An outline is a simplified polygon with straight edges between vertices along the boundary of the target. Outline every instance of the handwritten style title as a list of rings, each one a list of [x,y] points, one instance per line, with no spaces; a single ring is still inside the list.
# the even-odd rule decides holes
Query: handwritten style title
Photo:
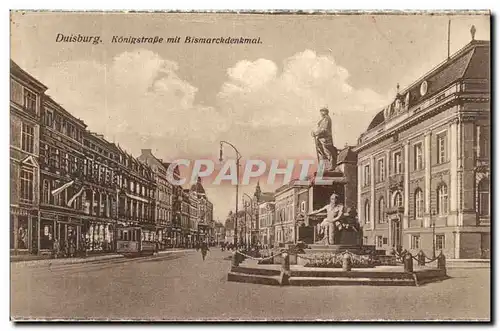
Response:
[[[158,36],[119,36],[115,35],[111,37],[110,42],[120,44],[178,44],[182,43],[187,44],[220,44],[224,45],[245,44],[262,44],[261,37],[246,37],[240,36],[236,37],[228,36],[210,37],[188,36],[183,37],[179,36],[164,37]],[[86,43],[95,45],[103,43],[103,39],[99,36],[94,36],[78,34],[74,34],[66,35],[59,32],[56,36],[56,43]]]

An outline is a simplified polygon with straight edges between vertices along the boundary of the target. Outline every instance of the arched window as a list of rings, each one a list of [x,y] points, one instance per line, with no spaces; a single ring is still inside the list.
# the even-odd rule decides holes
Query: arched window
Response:
[[[479,182],[478,189],[478,206],[479,216],[489,216],[490,214],[490,184],[488,180],[489,179],[484,178]]]
[[[370,223],[370,204],[369,200],[366,200],[364,206],[364,211],[365,223]]]
[[[448,212],[448,190],[446,184],[442,184],[438,187],[437,192],[437,211],[438,215],[446,215]]]
[[[423,198],[423,193],[421,189],[419,188],[417,188],[415,192],[414,199],[415,197],[414,204],[414,215],[416,219],[422,218],[423,216],[424,203]]]
[[[46,203],[50,203],[50,194],[51,196],[50,189],[50,184],[48,180],[44,179],[43,182],[43,183],[42,202]]]
[[[378,201],[378,222],[380,223],[384,223],[386,222],[385,211],[385,201],[384,197],[380,197],[380,198]]]
[[[399,192],[395,192],[393,196],[393,207],[402,207],[403,205],[402,196],[400,192],[398,191]]]

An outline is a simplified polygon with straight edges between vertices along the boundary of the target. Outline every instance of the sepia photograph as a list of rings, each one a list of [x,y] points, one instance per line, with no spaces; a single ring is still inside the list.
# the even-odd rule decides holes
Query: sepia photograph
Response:
[[[489,11],[308,11],[133,12],[119,11],[10,11],[10,224],[10,319],[14,322],[55,321],[277,322],[296,321],[309,322],[438,321],[491,322],[491,85],[491,15]]]

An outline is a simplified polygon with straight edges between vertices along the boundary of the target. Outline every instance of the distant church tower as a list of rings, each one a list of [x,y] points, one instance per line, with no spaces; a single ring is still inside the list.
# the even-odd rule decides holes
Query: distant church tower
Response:
[[[260,182],[258,181],[254,194],[255,199],[256,197],[257,202],[261,201],[260,200],[261,194]]]

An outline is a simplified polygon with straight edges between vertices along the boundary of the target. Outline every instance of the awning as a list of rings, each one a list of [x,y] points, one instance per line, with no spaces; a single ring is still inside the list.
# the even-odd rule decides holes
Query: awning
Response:
[[[125,193],[127,197],[137,200],[138,200],[145,203],[149,203],[149,200],[145,199],[141,197],[137,196],[127,193]]]
[[[51,191],[52,195],[57,195],[59,194],[67,188],[74,184],[74,180],[65,184],[58,188]]]

